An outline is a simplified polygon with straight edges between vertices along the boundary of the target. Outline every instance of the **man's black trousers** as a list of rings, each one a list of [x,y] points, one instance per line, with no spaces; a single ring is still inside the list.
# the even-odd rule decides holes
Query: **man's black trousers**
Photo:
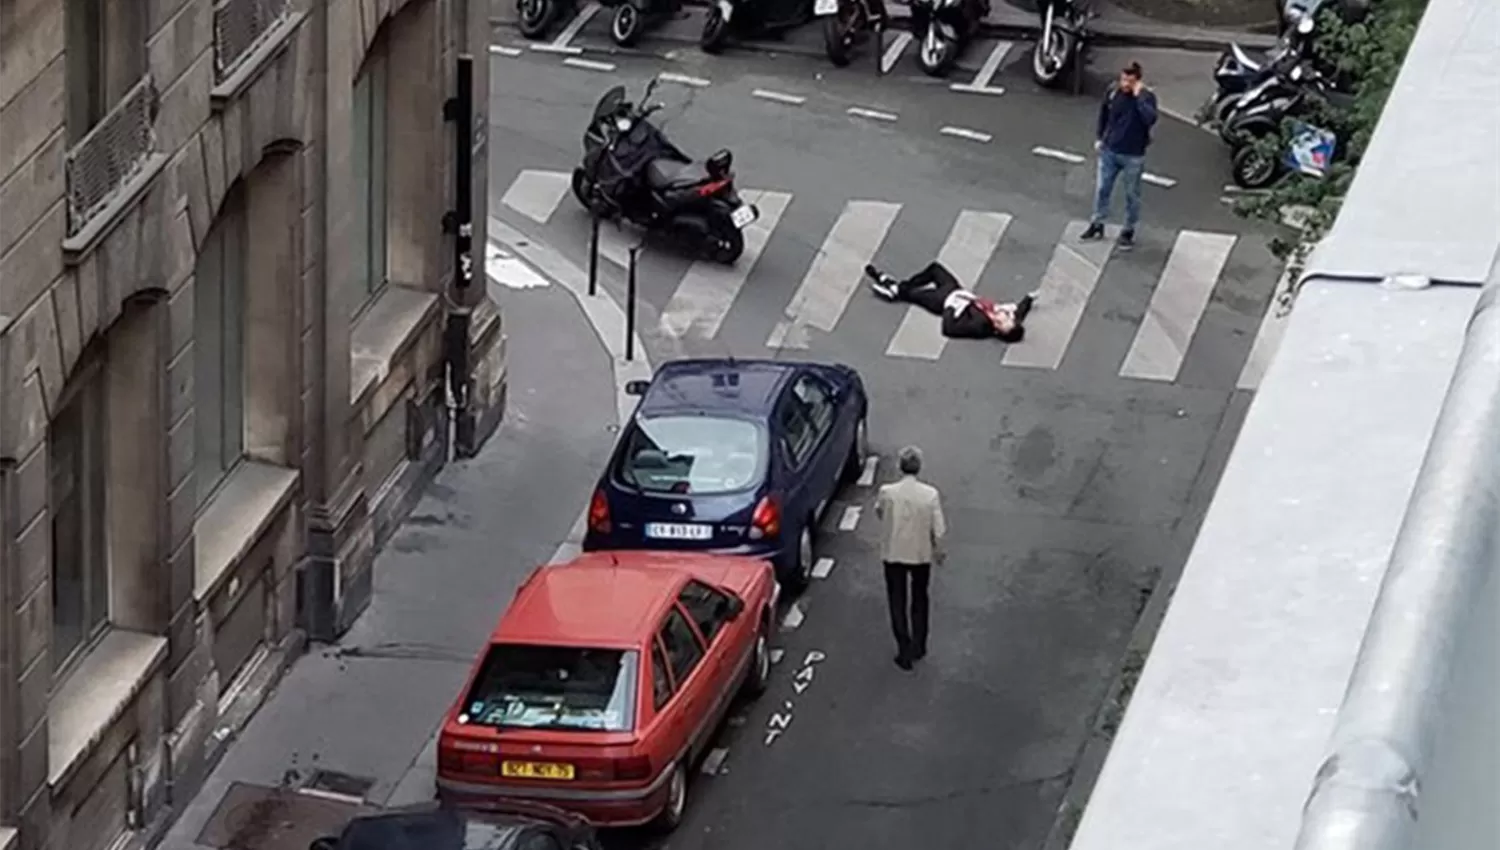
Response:
[[[935,315],[942,316],[946,299],[954,292],[961,288],[961,284],[951,272],[938,262],[933,262],[914,275],[898,283],[896,299],[914,304]]]
[[[922,658],[926,654],[929,620],[929,585],[931,570],[930,564],[906,564],[886,562],[884,566],[888,602],[892,628],[900,657],[913,660]]]

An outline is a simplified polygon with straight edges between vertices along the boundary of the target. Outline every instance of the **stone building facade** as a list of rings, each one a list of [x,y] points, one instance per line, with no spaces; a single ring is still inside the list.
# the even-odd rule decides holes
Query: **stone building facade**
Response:
[[[440,107],[453,93],[457,55],[476,55],[474,127],[486,127],[488,15],[483,0],[0,0],[0,850],[109,850],[150,845],[309,635],[326,640],[348,626],[369,598],[373,552],[450,450],[449,386],[444,331],[450,312],[470,316],[467,398],[482,435],[496,423],[504,405],[504,354],[499,315],[480,287],[454,286],[454,239],[442,225],[455,197],[456,133]],[[471,139],[474,244],[483,247],[485,154],[482,132]]]

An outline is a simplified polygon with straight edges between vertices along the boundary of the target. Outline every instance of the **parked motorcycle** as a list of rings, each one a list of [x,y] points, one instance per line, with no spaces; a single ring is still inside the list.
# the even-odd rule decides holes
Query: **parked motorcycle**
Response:
[[[546,38],[557,22],[570,15],[575,10],[576,0],[516,0],[518,30],[527,40],[538,40]]]
[[[1241,95],[1278,73],[1307,59],[1316,23],[1311,15],[1300,19],[1296,25],[1281,37],[1271,51],[1262,55],[1254,55],[1234,43],[1221,55],[1213,73],[1216,89],[1205,115],[1215,125],[1222,125]]]
[[[1082,92],[1084,53],[1089,38],[1087,23],[1093,15],[1087,4],[1088,0],[1040,0],[1037,7],[1041,17],[1041,31],[1033,50],[1032,71],[1034,80],[1043,87],[1056,88],[1066,79],[1071,77],[1074,93]]]
[[[868,39],[870,35],[883,33],[886,22],[886,14],[882,0],[815,0],[814,15],[824,18],[824,33],[825,49],[830,60],[836,67],[845,67],[850,63],[854,48]]]
[[[678,15],[681,7],[679,0],[618,0],[612,17],[610,33],[613,41],[621,47],[633,47],[645,32]]]
[[[1321,98],[1326,98],[1331,92],[1322,76],[1313,71],[1307,62],[1292,67],[1289,71],[1279,71],[1242,95],[1227,113],[1218,131],[1223,141],[1236,151],[1262,137],[1279,132],[1283,119],[1303,114]]]
[[[806,24],[813,16],[812,0],[714,0],[709,5],[699,45],[705,53],[715,54],[721,52],[731,36],[738,34],[749,36],[772,34]]]
[[[622,85],[610,89],[597,104],[583,138],[584,158],[572,175],[572,190],[576,198],[595,215],[604,218],[622,217],[652,232],[658,232],[722,264],[733,264],[744,250],[744,229],[760,217],[756,206],[743,203],[736,190],[730,150],[721,149],[699,164],[679,149],[648,118],[663,106],[648,103],[657,83],[653,80],[638,104],[630,102]]]
[[[1262,189],[1291,172],[1319,179],[1326,175],[1330,166],[1346,149],[1337,135],[1331,131],[1300,122],[1294,122],[1290,140],[1286,145],[1271,146],[1252,144],[1241,148],[1233,154],[1231,165],[1231,177],[1238,186],[1247,189]]]
[[[917,57],[924,72],[933,77],[943,77],[950,71],[963,50],[978,32],[981,23],[990,12],[990,0],[911,0],[911,32],[922,40]]]

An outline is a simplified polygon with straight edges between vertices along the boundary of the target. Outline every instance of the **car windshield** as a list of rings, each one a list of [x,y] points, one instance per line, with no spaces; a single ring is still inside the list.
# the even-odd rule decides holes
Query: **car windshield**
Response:
[[[646,492],[685,494],[709,494],[734,492],[747,489],[759,481],[765,465],[765,439],[762,427],[745,420],[704,416],[664,416],[637,419],[628,432],[620,463],[619,478],[626,484]]]
[[[572,729],[591,731],[630,731],[633,727],[638,664],[638,653],[625,650],[509,644],[492,644],[467,699],[460,722],[494,727]]]

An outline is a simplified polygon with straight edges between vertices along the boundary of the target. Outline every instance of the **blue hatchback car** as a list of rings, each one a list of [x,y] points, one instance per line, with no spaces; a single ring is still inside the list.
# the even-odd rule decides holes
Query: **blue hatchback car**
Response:
[[[713,551],[770,558],[783,587],[804,588],[810,576],[817,523],[842,484],[858,479],[868,452],[866,391],[858,373],[848,366],[761,360],[691,359],[662,364],[650,381],[631,381],[626,391],[642,397],[623,431],[589,505],[584,551],[636,549]]]

